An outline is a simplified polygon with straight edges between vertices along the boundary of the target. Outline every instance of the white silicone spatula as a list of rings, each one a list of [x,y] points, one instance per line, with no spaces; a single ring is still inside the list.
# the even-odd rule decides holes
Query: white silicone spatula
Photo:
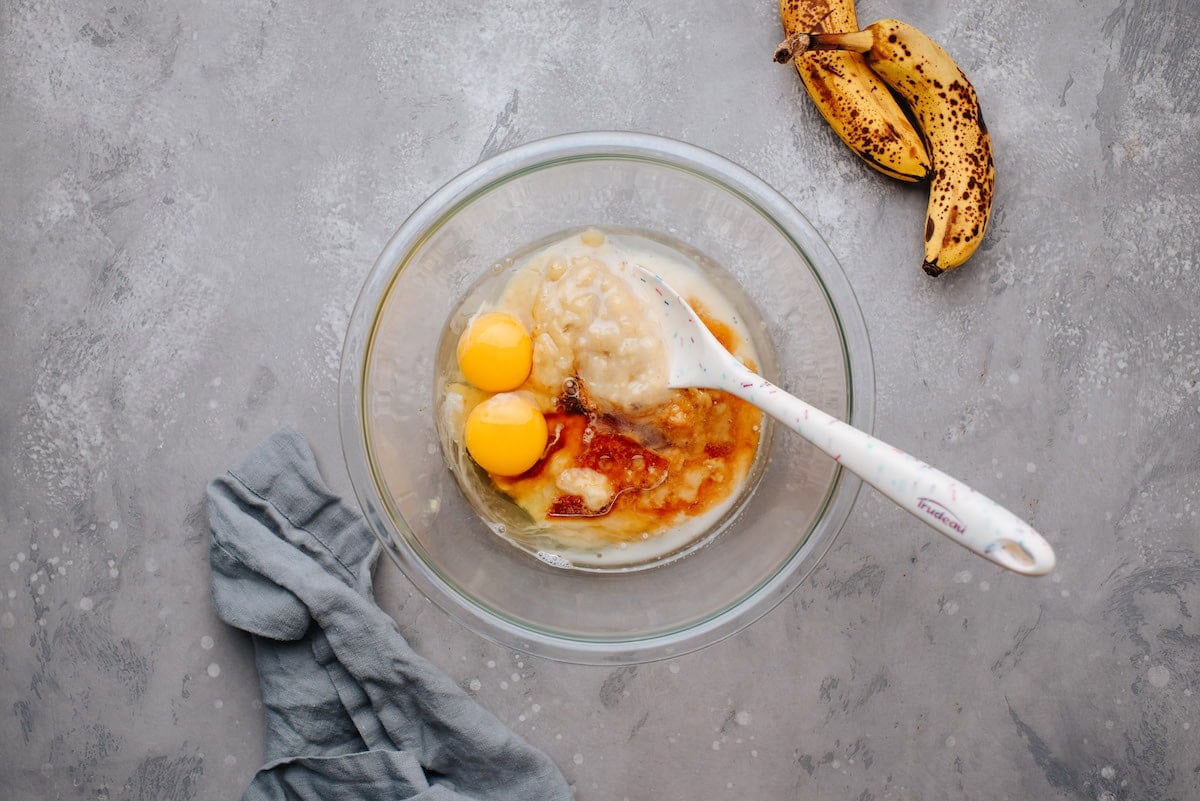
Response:
[[[684,299],[656,274],[640,268],[644,282],[661,314],[669,361],[669,386],[720,389],[739,397],[766,412],[808,440],[911,514],[964,547],[1003,567],[1025,575],[1045,575],[1055,567],[1056,558],[1047,541],[1013,513],[959,481],[904,452],[796,398],[745,367],[715,339]]]

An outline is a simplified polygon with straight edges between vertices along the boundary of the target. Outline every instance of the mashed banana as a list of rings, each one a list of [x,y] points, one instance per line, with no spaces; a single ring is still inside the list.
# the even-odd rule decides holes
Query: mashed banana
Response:
[[[582,253],[565,258],[561,256],[525,268],[526,274],[517,276],[497,306],[527,313],[535,347],[530,387],[552,397],[562,392],[565,380],[576,377],[586,388],[589,396],[601,409],[636,414],[669,400],[667,353],[657,315],[647,315],[644,300],[635,293],[628,263],[608,263],[597,254]]]

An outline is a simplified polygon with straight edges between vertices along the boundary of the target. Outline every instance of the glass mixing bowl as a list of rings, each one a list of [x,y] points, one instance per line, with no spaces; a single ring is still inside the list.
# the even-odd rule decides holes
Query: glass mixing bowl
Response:
[[[808,402],[869,432],[873,421],[874,372],[866,330],[851,288],[832,253],[806,219],[781,195],[750,173],[716,154],[684,143],[644,134],[598,132],[563,135],[523,145],[477,164],[435,193],[404,222],[378,258],[358,298],[347,332],[340,377],[339,412],[343,448],[355,495],[386,552],[422,593],[471,630],[503,645],[548,658],[587,664],[635,663],[670,657],[711,644],[741,629],[778,604],[810,573],[831,545],[852,507],[861,482],[803,439],[781,428],[766,427],[761,464],[736,510],[698,545],[648,568],[585,570],[560,567],[534,557],[491,530],[464,496],[443,454],[435,417],[438,345],[465,293],[504,268],[507,256],[587,227],[628,230],[677,244],[735,281],[763,324],[755,333],[766,376]]]

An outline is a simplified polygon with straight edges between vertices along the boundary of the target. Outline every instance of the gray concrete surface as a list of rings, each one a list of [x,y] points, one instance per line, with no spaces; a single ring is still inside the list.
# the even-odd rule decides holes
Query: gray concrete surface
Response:
[[[1054,575],[1035,581],[1000,572],[865,491],[830,556],[795,596],[732,640],[672,661],[614,670],[556,664],[504,650],[473,636],[418,595],[392,564],[379,567],[380,600],[416,647],[560,765],[581,799],[1200,799],[1200,323],[1200,147],[1200,6],[1190,0],[1052,0],[1036,3],[863,0],[860,18],[902,17],[936,36],[976,83],[995,142],[999,178],[994,225],[982,252],[962,271],[933,282],[918,269],[924,194],[870,173],[823,126],[790,70],[769,62],[780,31],[773,1],[672,3],[92,2],[0,0],[0,757],[2,799],[214,799],[238,797],[261,760],[261,709],[248,640],[216,620],[209,599],[203,485],[282,422],[309,435],[331,484],[348,494],[334,411],[339,346],[355,292],[388,235],[427,194],[481,157],[533,138],[571,130],[622,128],[670,135],[723,153],[778,187],[822,230],[855,285],[873,342],[879,387],[876,433],[997,495],[1049,535],[1061,559]]]

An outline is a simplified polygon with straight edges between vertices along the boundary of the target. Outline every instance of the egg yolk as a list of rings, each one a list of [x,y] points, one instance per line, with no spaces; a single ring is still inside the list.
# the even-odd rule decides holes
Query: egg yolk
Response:
[[[501,393],[488,398],[472,409],[465,423],[464,438],[468,453],[485,471],[500,476],[518,476],[534,466],[544,453],[548,439],[547,422],[540,410],[530,401],[519,395],[508,393]]]
[[[489,392],[507,392],[520,386],[530,374],[533,356],[531,336],[521,322],[511,315],[498,312],[488,312],[475,317],[460,337],[457,347],[457,358],[460,369],[468,382],[479,389]]]

